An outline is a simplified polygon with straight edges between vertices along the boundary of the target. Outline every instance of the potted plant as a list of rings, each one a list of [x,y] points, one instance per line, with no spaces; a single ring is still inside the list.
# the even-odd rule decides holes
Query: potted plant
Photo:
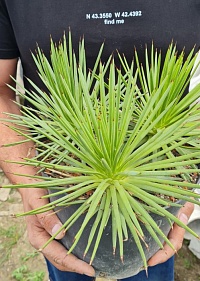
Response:
[[[147,260],[165,243],[173,247],[167,237],[174,221],[196,237],[199,236],[176,218],[176,214],[186,200],[198,204],[199,195],[192,190],[199,187],[196,183],[200,155],[199,136],[199,121],[200,117],[199,106],[194,102],[199,98],[200,84],[184,96],[195,69],[196,56],[193,49],[185,59],[184,51],[178,55],[176,47],[172,42],[164,56],[151,45],[151,51],[145,50],[146,66],[142,66],[136,50],[134,60],[130,65],[124,56],[118,54],[122,68],[116,68],[114,56],[110,56],[107,62],[101,64],[102,45],[92,70],[87,69],[84,41],[80,41],[78,59],[73,51],[71,36],[69,35],[68,44],[66,38],[57,47],[52,41],[50,62],[40,49],[33,56],[41,78],[48,91],[44,92],[29,80],[34,90],[30,92],[25,88],[25,97],[19,92],[33,107],[21,105],[23,116],[12,115],[11,128],[27,139],[35,142],[38,153],[33,159],[25,158],[25,164],[40,167],[38,175],[33,176],[42,180],[33,184],[8,186],[14,188],[45,188],[50,191],[46,197],[50,199],[50,203],[43,207],[21,215],[29,215],[54,209],[61,220],[67,235],[61,240],[68,250],[93,265],[98,275],[113,278],[124,278],[135,274],[143,268],[147,270]],[[56,237],[57,232],[48,242]]]

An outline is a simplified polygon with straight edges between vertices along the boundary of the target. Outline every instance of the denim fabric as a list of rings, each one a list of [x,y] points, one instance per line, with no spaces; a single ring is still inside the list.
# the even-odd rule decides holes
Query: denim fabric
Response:
[[[174,258],[171,258],[166,262],[162,264],[157,265],[153,267],[149,267],[148,270],[148,279],[146,276],[146,272],[142,271],[138,274],[132,277],[127,278],[119,280],[120,281],[170,281],[174,281]],[[96,279],[91,277],[90,277],[83,275],[78,274],[69,272],[64,272],[60,271],[53,266],[49,261],[45,261],[47,262],[47,266],[48,268],[50,281],[93,281]]]
[[[148,277],[146,276],[146,272],[144,271],[142,271],[136,275],[135,276],[119,280],[128,281],[174,281],[174,257],[173,257],[166,262],[153,267],[149,267],[148,270]]]
[[[96,279],[93,277],[88,277],[88,276],[75,273],[71,272],[64,272],[59,270],[55,267],[47,260],[46,261],[49,274],[49,277],[50,281],[93,281]]]

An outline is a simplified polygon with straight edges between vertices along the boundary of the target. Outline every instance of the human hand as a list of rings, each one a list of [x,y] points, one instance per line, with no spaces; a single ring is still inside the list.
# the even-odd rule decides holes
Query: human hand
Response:
[[[148,262],[148,266],[153,266],[164,262],[174,255],[175,251],[167,244],[165,242],[163,249],[159,250]],[[174,223],[173,227],[170,232],[168,236],[168,238],[172,244],[173,244],[176,251],[176,252],[182,247],[185,231],[183,228]],[[187,225],[189,219],[194,209],[194,204],[187,202],[180,210],[178,214],[178,218],[185,224]]]
[[[57,216],[51,211],[49,211],[44,213],[36,215],[30,215],[26,217],[27,228],[29,241],[33,247],[37,249],[41,249],[43,245],[47,242],[52,235],[55,234],[62,225]],[[66,271],[75,272],[80,274],[84,274],[90,276],[95,276],[95,272],[92,266],[74,256],[73,254],[67,254],[67,250],[57,241],[53,239],[42,251],[43,255],[57,268],[62,271]],[[45,195],[47,191],[43,189],[36,189],[33,188],[24,190],[21,194],[24,206],[24,211],[26,212],[42,206],[48,203],[48,199],[41,199],[41,197]],[[61,239],[64,235],[64,231],[63,231],[57,235],[56,239]]]

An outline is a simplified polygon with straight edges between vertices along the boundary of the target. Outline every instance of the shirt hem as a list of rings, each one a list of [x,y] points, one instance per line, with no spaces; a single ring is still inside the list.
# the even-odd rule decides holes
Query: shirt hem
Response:
[[[12,59],[20,57],[20,55],[18,51],[16,50],[10,50],[0,49],[0,59]]]

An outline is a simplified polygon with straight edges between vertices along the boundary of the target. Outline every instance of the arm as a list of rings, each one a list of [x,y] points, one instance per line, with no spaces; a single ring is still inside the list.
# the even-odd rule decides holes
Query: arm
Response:
[[[17,146],[5,147],[2,145],[9,143],[15,142],[21,139],[16,133],[3,123],[0,123],[0,130],[1,134],[0,143],[0,166],[8,178],[13,183],[28,183],[31,181],[35,181],[35,179],[15,175],[16,172],[22,174],[35,175],[36,171],[33,167],[19,165],[11,163],[6,163],[5,160],[15,160],[13,161],[21,160],[25,157],[33,157],[35,154],[34,147],[34,143],[30,142],[26,142]],[[30,216],[26,217],[27,229],[30,242],[36,249],[40,249],[45,244],[52,234],[56,232],[61,225],[61,224],[56,215],[51,212],[45,213],[35,216]],[[72,254],[68,255],[66,249],[61,244],[56,241],[52,241],[43,251],[44,256],[59,269],[65,271],[70,271],[93,276],[95,275],[94,269],[89,265],[73,256]],[[0,60],[0,118],[7,118],[7,115],[2,113],[5,112],[20,114],[20,108],[13,102],[15,99],[15,93],[5,84],[12,84],[14,87],[14,83],[10,77],[11,76],[16,77],[17,59],[13,59],[11,60]],[[43,205],[47,203],[45,199],[40,199],[47,192],[42,189],[20,189],[19,191],[22,197],[25,212]],[[64,233],[59,235],[58,239],[64,235]],[[51,213],[51,216],[47,215]]]
[[[6,175],[12,183],[16,183],[23,180],[24,183],[29,181],[32,179],[18,177],[13,174],[16,172],[21,173],[26,172],[33,175],[36,171],[31,167],[20,166],[15,164],[6,163],[5,160],[20,160],[30,154],[30,157],[34,155],[34,150],[32,149],[34,146],[32,142],[27,143],[27,142],[22,145],[7,147],[9,148],[3,147],[4,144],[11,143],[17,141],[21,138],[12,130],[8,128],[10,127],[5,126],[5,122],[1,123],[0,124],[1,137],[0,142],[0,166],[4,171]],[[15,101],[15,93],[5,84],[9,84],[15,86],[13,81],[10,76],[16,77],[17,59],[13,59],[11,60],[0,60],[0,118],[7,118],[9,117],[2,112],[8,112],[18,114],[20,114],[20,108],[12,101]],[[21,190],[21,195],[24,192]]]

